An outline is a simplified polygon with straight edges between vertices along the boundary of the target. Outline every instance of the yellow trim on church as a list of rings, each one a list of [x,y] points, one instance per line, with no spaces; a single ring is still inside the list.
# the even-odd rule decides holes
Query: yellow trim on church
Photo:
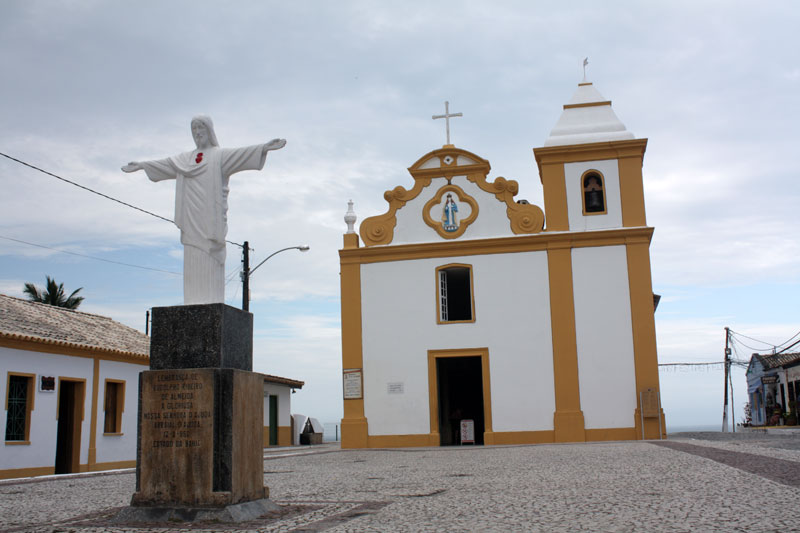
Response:
[[[498,177],[491,183],[486,180],[491,168],[489,162],[470,152],[450,146],[429,152],[408,169],[415,181],[413,188],[408,190],[401,186],[385,192],[384,197],[390,206],[386,213],[365,219],[361,224],[359,232],[365,247],[391,244],[394,237],[394,229],[397,222],[396,213],[410,201],[418,197],[424,189],[431,185],[433,178],[443,178],[447,180],[447,187],[452,187],[451,180],[457,176],[463,176],[483,190],[494,194],[497,200],[506,204],[509,226],[514,234],[531,234],[541,232],[544,225],[544,214],[540,207],[530,204],[519,204],[513,200],[519,189],[518,181]],[[423,215],[425,222],[432,227],[444,238],[451,239],[456,238],[438,230],[429,220],[430,206],[426,205]],[[439,159],[439,167],[425,167],[426,163],[435,158]],[[458,165],[459,157],[473,162]],[[478,214],[476,208],[472,214]]]
[[[362,346],[361,308],[361,286],[360,265],[356,263],[346,264],[342,263],[340,272],[341,296],[342,360],[344,369],[363,369]],[[349,399],[343,400],[342,438],[341,443],[342,448],[367,448],[367,420],[364,414],[364,402],[363,394],[361,399]],[[359,251],[357,236],[353,234],[344,235],[345,249],[339,253]]]

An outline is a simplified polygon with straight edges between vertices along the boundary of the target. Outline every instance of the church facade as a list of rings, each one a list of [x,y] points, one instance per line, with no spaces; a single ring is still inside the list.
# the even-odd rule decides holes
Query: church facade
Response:
[[[616,117],[609,102],[589,83],[581,83],[543,147],[533,149],[543,188],[544,209],[516,198],[518,182],[490,176],[490,163],[478,155],[448,144],[425,155],[410,167],[413,187],[398,186],[384,194],[389,206],[386,213],[363,220],[357,233],[348,230],[340,254],[341,272],[343,391],[342,448],[449,445],[472,442],[479,444],[513,444],[662,438],[666,431],[660,401],[649,247],[653,232],[646,221],[641,167],[648,140],[635,138]]]

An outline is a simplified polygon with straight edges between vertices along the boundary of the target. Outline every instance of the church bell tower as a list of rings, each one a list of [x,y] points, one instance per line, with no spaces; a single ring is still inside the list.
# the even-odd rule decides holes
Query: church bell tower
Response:
[[[642,165],[647,139],[636,139],[616,116],[609,100],[605,99],[590,82],[583,82],[563,109],[562,114],[543,147],[534,150],[543,186],[548,231],[579,231],[646,226],[642,178]]]
[[[534,150],[542,184],[545,206],[545,232],[564,232],[576,235],[574,239],[598,239],[635,228],[647,237],[626,238],[620,262],[627,267],[636,397],[636,409],[630,414],[638,438],[659,438],[665,428],[660,400],[649,245],[653,229],[647,227],[643,187],[642,164],[648,139],[637,139],[616,116],[609,101],[591,83],[584,80],[563,109],[561,116],[542,147]],[[576,345],[573,301],[597,299],[599,295],[579,293],[576,284],[587,271],[581,267],[575,250],[551,250],[549,254],[552,291],[564,312],[554,314],[554,366],[557,402],[554,423],[555,441],[581,440],[585,406],[581,406],[580,382],[587,371],[585,366],[592,358],[593,348],[580,341],[581,324],[577,322],[578,340]]]

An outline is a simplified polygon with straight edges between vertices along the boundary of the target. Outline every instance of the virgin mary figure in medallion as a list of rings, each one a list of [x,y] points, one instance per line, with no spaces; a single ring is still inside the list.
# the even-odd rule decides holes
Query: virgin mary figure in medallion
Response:
[[[454,232],[459,229],[458,212],[458,206],[453,199],[451,193],[448,193],[442,211],[442,225],[444,230],[448,232]]]

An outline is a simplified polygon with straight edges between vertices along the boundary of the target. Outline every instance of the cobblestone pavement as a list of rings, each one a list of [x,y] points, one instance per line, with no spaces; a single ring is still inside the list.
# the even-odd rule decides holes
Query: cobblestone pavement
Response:
[[[717,434],[680,434],[671,436],[668,447],[648,442],[630,442],[523,446],[365,450],[340,450],[334,445],[300,449],[267,450],[264,463],[265,480],[282,511],[255,521],[236,525],[207,524],[134,527],[111,525],[107,520],[130,500],[134,485],[133,472],[0,482],[0,531],[62,532],[129,531],[302,531],[306,532],[393,531],[596,531],[623,532],[682,531],[723,532],[733,531],[766,532],[800,531],[800,523],[793,517],[800,502],[800,488],[784,471],[800,472],[800,436],[774,438],[770,436],[742,437]]]

